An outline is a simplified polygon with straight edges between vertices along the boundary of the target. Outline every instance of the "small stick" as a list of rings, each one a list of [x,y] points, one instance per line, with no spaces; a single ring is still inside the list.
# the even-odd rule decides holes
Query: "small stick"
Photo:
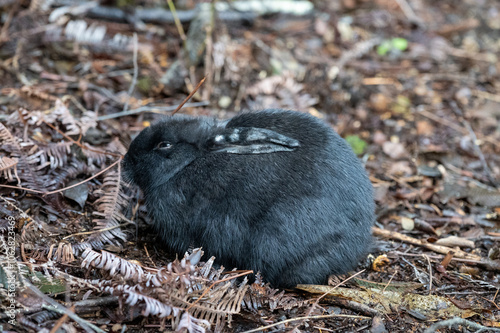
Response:
[[[100,171],[96,174],[82,181],[67,187],[60,189],[48,192],[46,192],[42,195],[44,196],[61,192],[77,186],[89,181],[103,173],[110,169],[116,165],[122,160],[120,159],[104,169]]]
[[[352,279],[365,271],[366,270],[361,270],[361,271],[342,281],[328,290],[319,297],[316,300],[312,305],[308,311],[305,318],[306,318],[309,317],[314,310],[318,305],[320,300],[330,293],[335,289],[344,284],[348,281]],[[304,323],[300,323],[296,326],[300,326]]]
[[[483,326],[475,322],[470,321],[459,317],[455,317],[455,318],[444,320],[436,323],[431,326],[424,331],[424,333],[432,333],[437,332],[438,329],[443,328],[447,328],[451,329],[451,327],[460,325],[468,329],[474,329],[476,333],[481,332],[500,332],[500,329],[496,328]]]
[[[81,149],[91,151],[97,153],[103,154],[107,154],[113,156],[122,158],[123,156],[120,154],[93,149],[89,147],[84,146],[84,145],[68,136],[68,135],[61,131],[53,125],[49,123],[44,120],[41,121],[62,135],[68,140],[80,147]]]
[[[133,78],[130,86],[128,92],[127,102],[125,104],[123,112],[127,112],[128,109],[131,96],[135,88],[137,82],[138,74],[138,40],[137,33],[134,33],[133,38],[133,63],[134,67],[133,74]]]
[[[120,228],[127,225],[132,224],[136,224],[131,221],[127,221],[126,223],[121,224],[112,226],[107,228],[85,232],[75,233],[64,237],[61,239],[65,240],[72,237],[82,235],[94,234],[97,233],[109,231],[118,228]]]
[[[416,113],[416,114],[421,115],[425,117],[435,121],[441,124],[457,131],[463,134],[463,135],[467,135],[468,133],[467,129],[464,128],[460,126],[445,119],[441,118],[430,112],[425,110],[421,110]],[[488,137],[482,137],[481,139],[487,142],[496,146],[496,147],[500,147],[500,143]]]
[[[426,254],[422,254],[422,255],[427,261],[429,269],[429,295],[433,294],[432,293],[432,288],[433,280],[432,282],[433,277],[432,272],[432,267],[430,259]]]
[[[370,317],[362,316],[349,315],[335,314],[330,314],[328,315],[320,315],[314,316],[298,317],[289,319],[272,324],[243,332],[244,333],[250,333],[262,331],[273,327],[287,323],[296,321],[301,320],[316,319],[333,318],[337,317],[338,318],[343,318],[364,319],[371,319]]]
[[[193,90],[185,99],[172,113],[172,115],[173,115],[180,110],[187,101],[192,97],[205,81],[206,79],[206,77],[204,77]]]
[[[372,228],[374,235],[399,240],[411,244],[421,246],[428,249],[441,254],[446,254],[451,251],[453,251],[455,256],[466,259],[481,261],[481,257],[477,255],[468,253],[458,249],[454,249],[444,246],[429,243],[424,240],[420,240],[394,231],[390,231],[382,229],[375,227]]]
[[[162,111],[169,112],[175,110],[178,106],[159,107],[149,106],[144,106],[136,109],[114,113],[97,117],[98,122],[99,121],[116,118],[140,113],[145,112],[161,113]],[[204,106],[208,105],[208,102],[204,101],[199,102],[187,103],[185,107],[193,107]]]
[[[386,285],[384,287],[382,291],[382,294],[385,293],[386,288],[389,286],[392,281],[394,277],[398,272],[397,268],[396,270],[392,275],[390,279]]]
[[[68,317],[68,313],[64,313],[64,314],[56,323],[52,328],[50,331],[50,333],[56,333],[58,330],[67,319]],[[69,308],[68,311],[74,313],[75,311],[75,307],[74,305]]]
[[[31,189],[20,187],[19,186],[7,185],[0,184],[0,188],[10,188],[18,190],[20,190],[33,193],[41,194],[45,194],[45,192]]]

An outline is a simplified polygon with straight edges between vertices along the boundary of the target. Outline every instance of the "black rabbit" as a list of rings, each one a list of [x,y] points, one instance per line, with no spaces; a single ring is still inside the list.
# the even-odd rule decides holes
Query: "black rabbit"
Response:
[[[371,184],[363,167],[346,142],[326,124],[312,116],[299,112],[275,109],[239,115],[227,121],[177,115],[163,120],[142,131],[132,143],[124,159],[125,175],[142,189],[148,209],[160,234],[169,247],[182,254],[191,245],[203,248],[206,253],[228,268],[250,269],[261,272],[265,280],[277,287],[290,287],[300,283],[324,283],[330,273],[343,273],[354,268],[359,260],[366,252],[371,240],[371,228],[374,221],[374,203]]]

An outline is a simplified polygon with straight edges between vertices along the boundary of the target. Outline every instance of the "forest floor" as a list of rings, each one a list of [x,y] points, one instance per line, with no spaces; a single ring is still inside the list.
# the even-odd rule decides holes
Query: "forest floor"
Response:
[[[138,332],[162,330],[300,332],[473,332],[500,331],[500,9],[497,0],[416,0],[268,1],[268,6],[240,11],[195,0],[175,2],[176,15],[172,15],[165,0],[110,1],[28,0],[0,0],[0,229],[3,235],[0,272],[1,330],[7,332],[66,332],[87,331]],[[212,261],[195,253],[180,261],[165,250],[151,228],[139,191],[122,187],[120,160],[134,136],[157,119],[170,115],[204,77],[205,81],[178,113],[227,119],[247,109],[284,108],[309,113],[329,123],[349,143],[365,165],[375,190],[377,220],[373,250],[353,273],[329,278],[329,286],[303,286],[294,290],[278,291],[262,283],[247,284],[235,278],[241,271],[228,274],[212,267]],[[253,1],[234,1],[236,7]]]

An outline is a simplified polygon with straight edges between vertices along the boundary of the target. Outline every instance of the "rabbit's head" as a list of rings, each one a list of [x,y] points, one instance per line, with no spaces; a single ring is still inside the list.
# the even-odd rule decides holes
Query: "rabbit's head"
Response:
[[[214,119],[206,118],[195,118],[183,115],[178,115],[165,119],[142,131],[132,143],[124,159],[124,166],[126,178],[136,184],[145,191],[150,188],[161,186],[196,159],[205,157],[209,154],[263,154],[284,151],[292,151],[300,146],[299,141],[271,130],[262,128],[242,127],[225,128],[225,122],[219,122]]]

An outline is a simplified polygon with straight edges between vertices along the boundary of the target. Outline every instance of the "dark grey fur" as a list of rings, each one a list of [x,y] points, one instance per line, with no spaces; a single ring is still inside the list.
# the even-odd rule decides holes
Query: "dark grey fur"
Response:
[[[281,110],[267,110],[259,112],[241,114],[226,122],[219,122],[213,119],[176,116],[166,119],[144,130],[132,143],[124,161],[125,172],[129,179],[141,188],[157,229],[168,246],[181,254],[191,245],[202,247],[206,253],[228,268],[250,269],[261,272],[265,280],[278,287],[290,287],[299,283],[324,283],[330,273],[343,273],[352,269],[367,250],[371,239],[371,227],[374,221],[374,205],[372,187],[363,167],[346,142],[325,123],[307,114]]]

